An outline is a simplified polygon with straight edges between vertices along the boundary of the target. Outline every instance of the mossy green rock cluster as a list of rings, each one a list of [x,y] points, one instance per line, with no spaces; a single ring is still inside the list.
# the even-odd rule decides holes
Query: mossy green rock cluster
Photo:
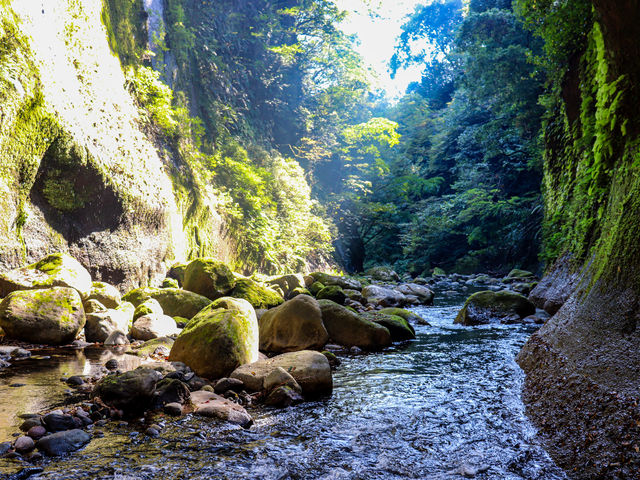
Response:
[[[364,273],[369,276],[370,276],[374,279],[386,282],[399,282],[400,278],[398,274],[390,267],[386,266],[377,266],[369,269]]]
[[[212,300],[222,297],[230,293],[236,285],[236,280],[234,274],[225,263],[211,258],[198,258],[189,263],[185,270],[183,288],[206,297]]]
[[[164,314],[174,317],[180,317],[190,319],[200,311],[211,303],[211,300],[201,295],[186,290],[174,288],[158,288],[144,287],[133,290],[122,297],[122,299],[131,303],[136,307],[149,299],[154,299],[161,305]]]
[[[332,275],[322,272],[314,272],[309,275],[314,279],[315,282],[319,282],[326,286],[336,285],[344,289],[362,290],[362,284],[358,280],[351,278],[340,276]]]
[[[103,282],[93,282],[91,290],[88,297],[88,300],[96,300],[98,301],[107,308],[115,308],[119,306],[121,302],[121,296],[119,291],[113,286]]]
[[[391,307],[379,310],[379,313],[384,314],[397,316],[402,318],[408,322],[412,322],[424,325],[429,325],[429,323],[421,317],[413,312],[405,309],[399,308],[395,308]]]
[[[316,298],[319,300],[330,300],[341,305],[344,304],[346,298],[347,298],[342,288],[336,285],[332,285],[325,287],[317,293]]]
[[[415,331],[408,321],[399,316],[376,312],[364,312],[362,317],[387,329],[391,336],[391,341],[402,341],[415,339]]]
[[[524,296],[508,291],[501,291],[497,292],[489,291],[484,291],[476,293],[469,297],[455,319],[454,323],[470,326],[493,323],[514,323],[530,315],[535,314],[536,310],[535,306]]]
[[[10,293],[0,304],[0,326],[8,337],[29,342],[56,345],[69,343],[75,339],[85,325],[85,314],[80,296],[75,289],[64,287],[53,287],[55,288],[17,291]]]
[[[229,298],[221,298],[197,314],[185,327],[175,341],[171,349],[170,360],[183,362],[199,375],[208,378],[219,378],[227,376],[237,367],[244,364],[254,362],[258,359],[258,325],[254,310],[246,300]]]
[[[382,326],[377,324],[330,300],[319,300],[323,323],[332,341],[340,345],[349,347],[354,346],[368,350],[379,350],[391,344],[391,336],[389,330]]]
[[[238,278],[236,284],[229,296],[246,300],[256,309],[268,309],[282,304],[284,300],[277,292],[260,284],[253,280],[248,278]]]

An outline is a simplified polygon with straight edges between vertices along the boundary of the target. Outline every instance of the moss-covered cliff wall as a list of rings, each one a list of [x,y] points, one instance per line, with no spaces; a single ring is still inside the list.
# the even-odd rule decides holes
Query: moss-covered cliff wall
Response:
[[[640,115],[637,110],[640,93],[640,6],[634,0],[613,1],[596,0],[553,3],[537,12],[540,23],[549,22],[542,30],[548,43],[562,39],[562,33],[572,31],[563,24],[552,25],[551,20],[562,8],[585,9],[590,13],[574,20],[579,44],[561,71],[553,93],[547,98],[549,113],[546,125],[546,152],[544,190],[546,202],[545,253],[550,260],[558,259],[548,276],[532,294],[532,300],[556,314],[530,340],[519,355],[519,362],[527,373],[525,396],[531,414],[556,459],[577,478],[638,478],[640,467],[638,436],[640,432],[640,329],[640,243]],[[534,14],[535,2],[519,2],[528,4]]]

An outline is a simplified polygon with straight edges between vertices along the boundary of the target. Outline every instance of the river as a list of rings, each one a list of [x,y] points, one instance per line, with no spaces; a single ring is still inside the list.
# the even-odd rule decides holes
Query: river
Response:
[[[431,306],[413,309],[432,324],[416,326],[417,340],[381,353],[341,356],[342,364],[334,374],[334,393],[330,398],[283,410],[251,411],[256,423],[247,430],[188,416],[176,421],[160,416],[161,437],[153,439],[142,434],[143,424],[120,425],[113,423],[104,428],[105,437],[95,438],[86,448],[66,458],[46,461],[43,472],[29,477],[37,479],[267,479],[454,479],[458,478],[555,480],[567,478],[536,440],[534,428],[526,417],[520,396],[524,375],[513,359],[534,328],[525,325],[464,327],[451,324],[464,297],[454,297]],[[2,442],[15,428],[15,412],[53,405],[63,400],[65,387],[59,379],[62,374],[89,373],[95,364],[104,360],[104,355],[79,353],[55,358],[55,369],[22,373],[26,366],[11,367],[0,378],[0,415]],[[30,391],[41,394],[27,405],[16,407],[18,389],[26,402]],[[0,459],[0,472],[20,470],[15,462]],[[28,383],[23,387],[8,387],[15,382]],[[6,411],[14,411],[13,420]]]

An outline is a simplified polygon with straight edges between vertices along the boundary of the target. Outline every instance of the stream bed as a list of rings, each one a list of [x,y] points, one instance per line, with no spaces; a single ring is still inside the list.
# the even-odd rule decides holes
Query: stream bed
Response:
[[[263,479],[267,480],[310,479],[455,479],[460,478],[553,480],[566,478],[535,438],[535,430],[526,417],[520,396],[524,375],[513,359],[535,328],[525,325],[466,327],[451,324],[464,298],[458,297],[413,309],[432,325],[416,325],[417,340],[381,353],[341,356],[342,364],[334,374],[334,392],[330,398],[282,410],[250,410],[256,423],[247,430],[188,415],[177,421],[160,415],[154,420],[163,428],[159,439],[143,435],[144,425],[111,423],[102,429],[105,434],[71,456],[42,462],[43,472],[28,477],[34,479]],[[66,386],[59,380],[63,375],[88,374],[106,359],[104,351],[69,352],[49,359],[24,361],[0,373],[0,442],[9,440],[20,421],[15,414],[37,411],[62,403]],[[0,472],[15,473],[25,466],[12,460],[0,459]],[[26,383],[24,387],[9,387],[16,383]]]

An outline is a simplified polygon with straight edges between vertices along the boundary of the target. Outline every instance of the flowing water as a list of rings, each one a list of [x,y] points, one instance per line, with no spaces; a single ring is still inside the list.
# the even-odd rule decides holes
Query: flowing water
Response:
[[[454,479],[458,478],[551,480],[567,478],[535,440],[535,430],[526,418],[520,396],[524,375],[514,361],[515,356],[532,331],[532,327],[516,325],[507,326],[463,327],[451,324],[462,302],[461,296],[435,306],[414,309],[432,326],[416,326],[417,340],[382,353],[345,356],[334,376],[334,392],[331,398],[283,410],[251,411],[256,423],[247,430],[188,416],[176,421],[159,416],[155,420],[163,426],[160,438],[153,439],[143,435],[144,425],[111,425],[104,428],[105,436],[94,440],[84,449],[68,457],[43,463],[44,471],[31,477],[41,479],[286,479]],[[60,396],[64,390],[57,377],[62,373],[78,373],[68,365],[75,362],[76,370],[90,371],[90,360],[84,363],[75,356],[48,377]],[[0,406],[11,399],[12,389],[5,384],[17,380],[13,377],[0,386]],[[10,468],[6,460],[0,460],[0,468]],[[22,380],[27,382],[39,376],[35,374]]]

